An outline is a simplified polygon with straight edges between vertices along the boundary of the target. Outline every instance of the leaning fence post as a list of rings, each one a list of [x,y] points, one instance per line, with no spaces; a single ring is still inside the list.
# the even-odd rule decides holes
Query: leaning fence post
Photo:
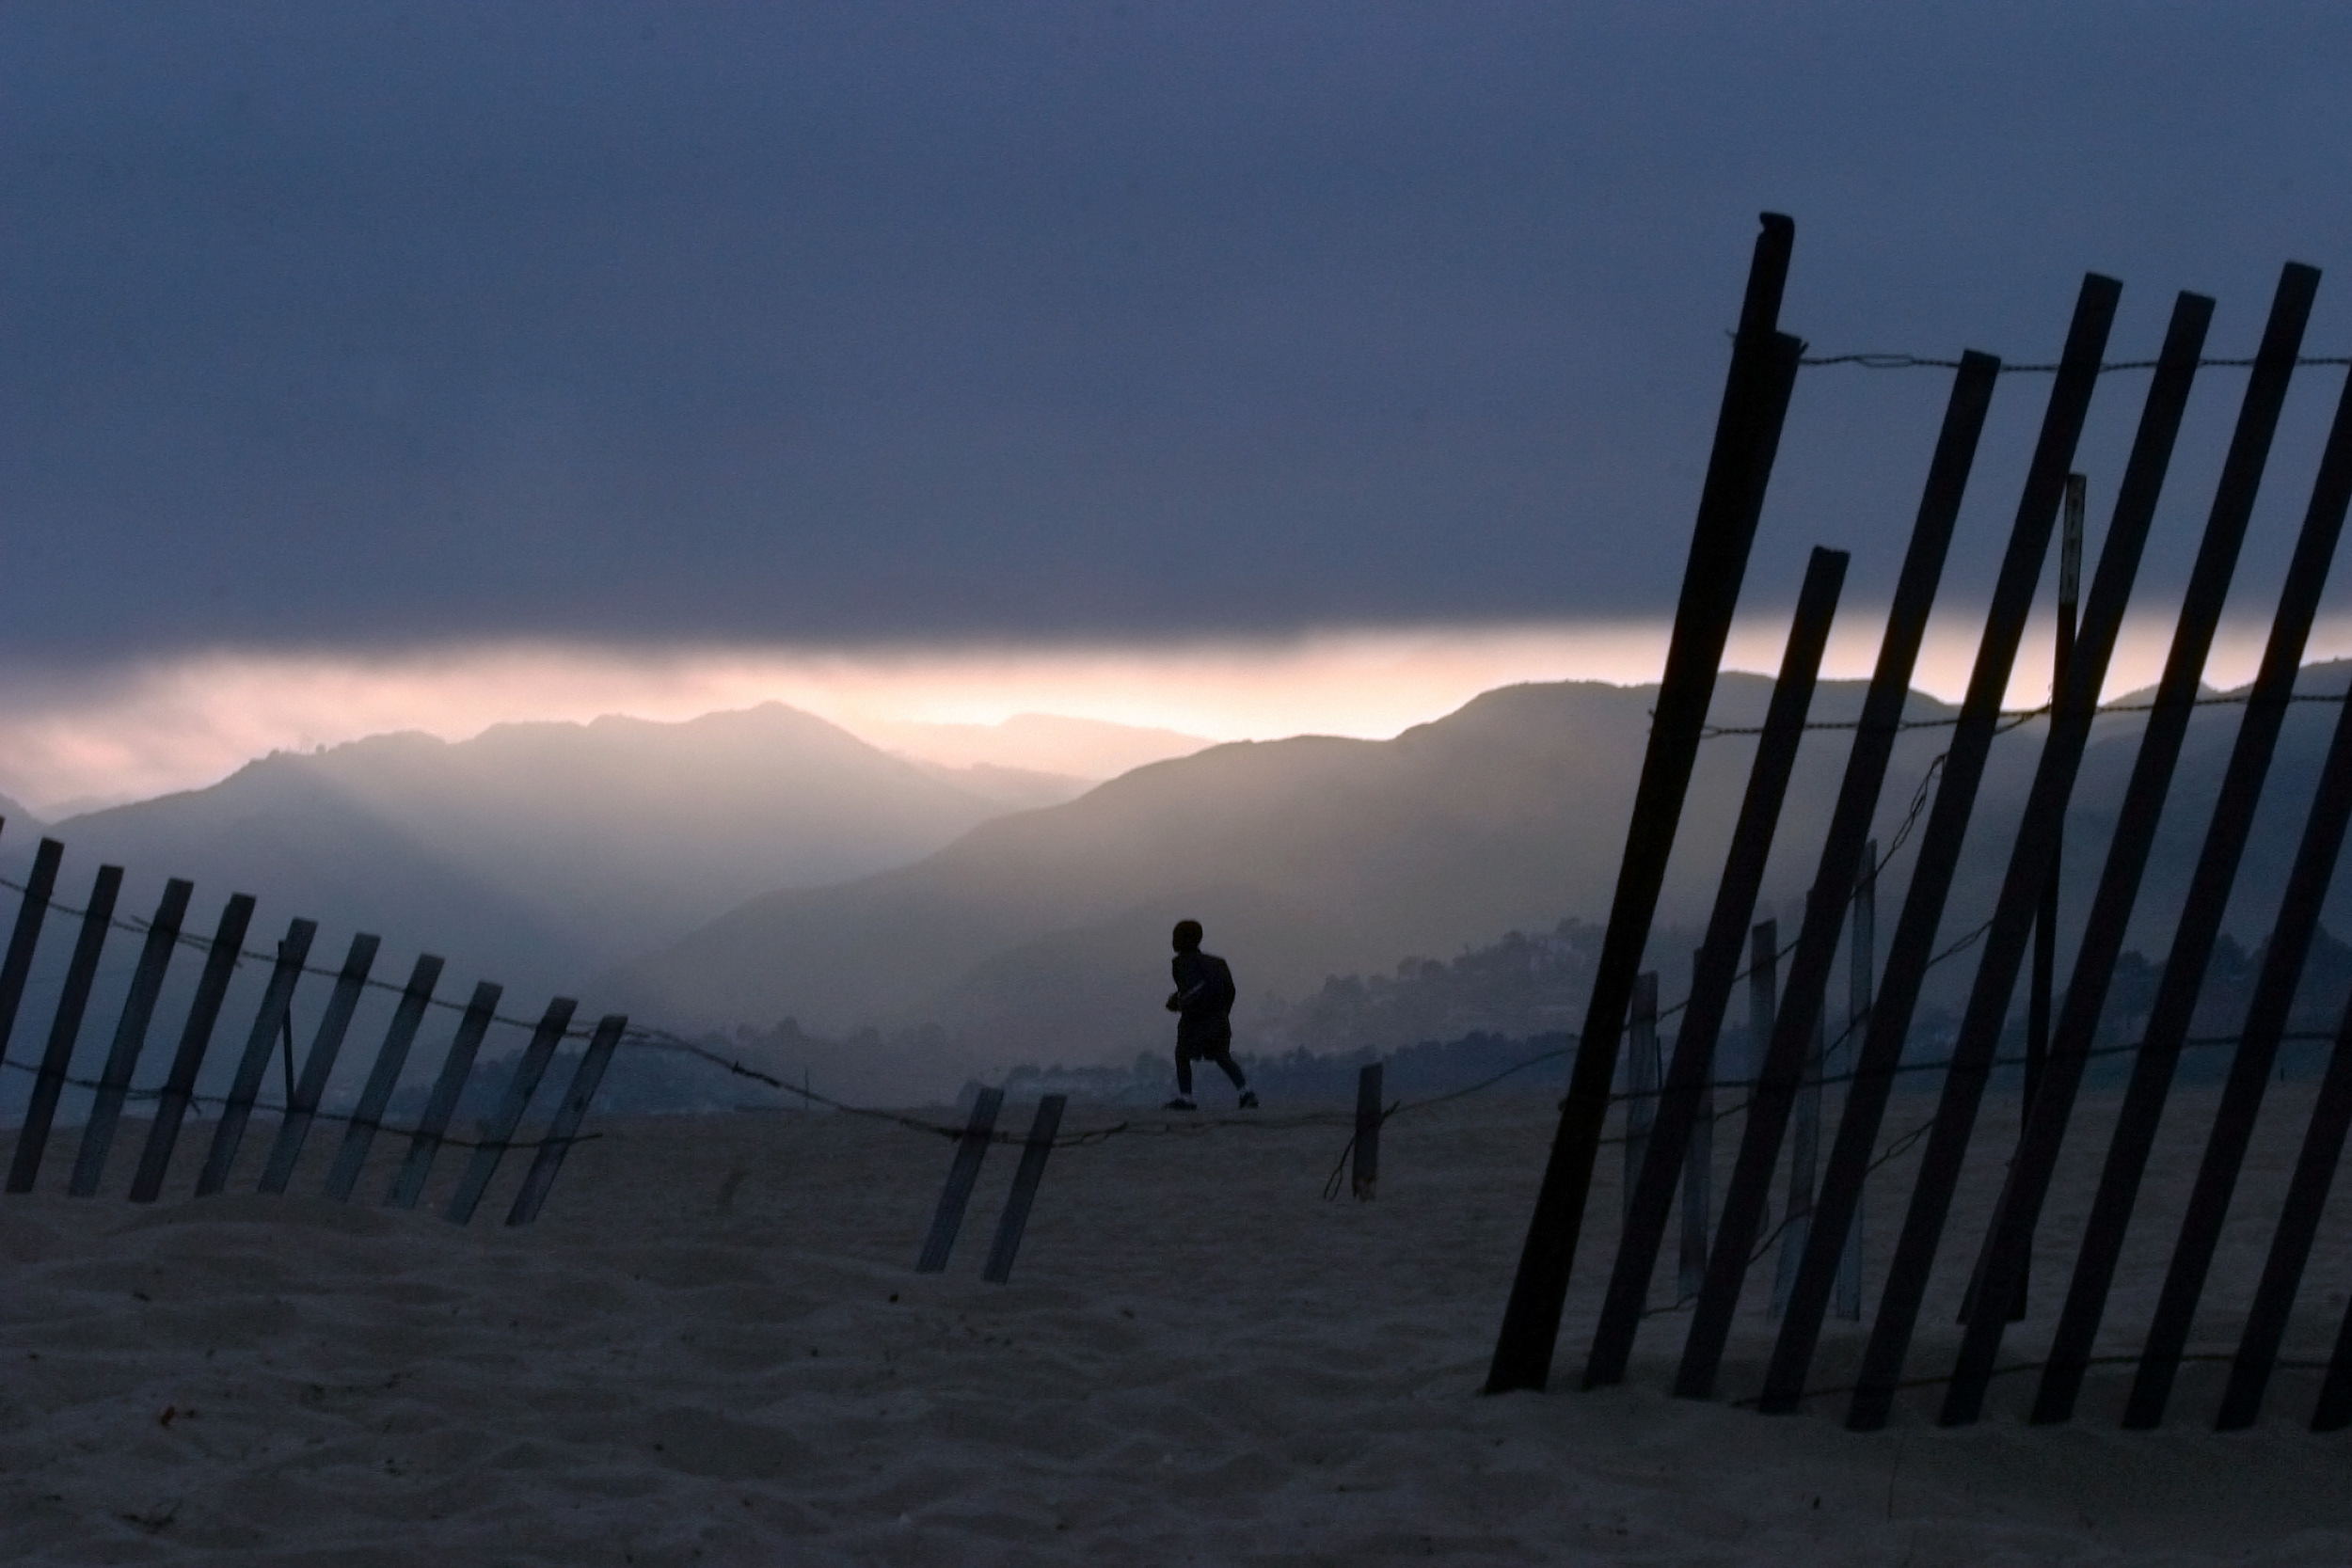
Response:
[[[1382,1064],[1375,1062],[1359,1069],[1354,1140],[1352,1146],[1351,1194],[1359,1202],[1375,1197],[1378,1175],[1379,1137],[1382,1120]]]
[[[526,1225],[536,1219],[583,1120],[603,1076],[628,1024],[626,1014],[604,1015],[574,1071],[572,1080],[549,1124],[505,1222],[509,1226]]]
[[[1784,1316],[1805,1246],[1817,1173],[1820,1118],[1821,1083],[1826,1048],[1824,1015],[1817,1009],[1812,1046],[1808,1052],[1793,1111],[1789,1178],[1770,1315],[1776,1320]]]
[[[487,1188],[540,1081],[567,1029],[578,1002],[568,997],[554,997],[519,1059],[513,1078],[457,1185],[445,1215],[451,1223],[467,1225]]]
[[[87,1196],[95,1195],[135,1069],[143,1046],[193,889],[189,881],[169,879],[149,931],[119,1019],[117,1031],[99,1080],[69,1183],[69,1196]]]
[[[982,1275],[984,1282],[1009,1283],[1010,1272],[1068,1099],[1064,1095],[1041,1096]],[[1374,1079],[1375,1103],[1377,1100],[1377,1078]],[[1377,1064],[1365,1071],[1377,1073]]]
[[[324,1190],[324,1196],[339,1201],[347,1201],[363,1165],[444,965],[444,959],[427,953],[417,959],[340,1148]]]
[[[287,937],[278,942],[276,961],[249,1034],[196,1188],[197,1196],[211,1196],[224,1190],[253,1109],[262,1078],[304,968],[317,927],[314,922],[297,918],[291,922]]]
[[[24,888],[5,961],[0,963],[0,1060],[4,1060],[52,896],[63,848],[58,840],[40,839],[34,863]]]
[[[151,1202],[159,1195],[194,1087],[237,963],[256,902],[249,895],[236,894],[225,905],[165,1085],[159,1096],[156,1113],[128,1195],[132,1202]]]
[[[1939,1098],[1857,1378],[1847,1423],[1851,1430],[1877,1430],[1886,1422],[1963,1165],[2046,879],[2048,839],[2064,816],[2196,372],[2214,302],[2185,292],[2176,302],[2122,479],[2065,690],[2058,695],[1988,928]]]
[[[1693,958],[1690,990],[1659,1094],[1586,1360],[1582,1385],[1589,1388],[1621,1381],[1647,1299],[1697,1115],[1711,1112],[1708,1086],[1715,1078],[1723,1025],[1740,970],[1741,943],[1755,908],[1810,706],[1848,560],[1841,552],[1816,549],[1810,558],[1724,863],[1704,938]]]
[[[1850,921],[1850,1015],[1845,1038],[1824,1061],[1825,1074],[1833,1069],[1851,1085],[1848,1066],[1855,1058],[1871,1012],[1875,966],[1875,879],[1880,862],[1878,841],[1866,844],[1862,875],[1855,891]],[[1865,1217],[1865,1196],[1857,1190],[1835,1281],[1833,1309],[1841,1320],[1858,1322],[1862,1312],[1861,1269]]]
[[[971,1115],[958,1143],[950,1172],[914,1270],[920,1274],[937,1274],[945,1269],[987,1149],[1003,1099],[1002,1088],[983,1087],[978,1090]]]
[[[2139,1430],[2153,1428],[2161,1418],[2260,1111],[2269,1077],[2352,814],[2352,701],[2342,711],[2269,939],[2264,961],[2179,1229],[2126,1405],[2123,1425]]]
[[[385,1207],[415,1208],[503,990],[501,986],[480,981],[462,1016],[403,1164],[386,1194]]]
[[[1773,461],[1803,344],[1775,329],[1795,227],[1784,214],[1763,215],[1716,432],[1604,942],[1565,1101],[1541,1180],[1485,1386],[1492,1393],[1546,1386],[1609,1104],[1629,990],[1646,944]]]
[[[1659,1107],[1660,1066],[1657,1029],[1657,973],[1651,970],[1636,975],[1629,1011],[1623,1206],[1627,1221],[1630,1223],[1636,1192]],[[1363,1136],[1360,1088],[1358,1139]]]
[[[2137,1197],[2281,730],[2318,606],[2352,501],[2352,382],[2346,382],[2339,401],[2274,616],[2261,667],[2250,690],[2169,950],[2109,1144],[2030,1418],[2038,1424],[2070,1419],[2091,1355]]]
[[[7,1180],[8,1193],[24,1193],[33,1190],[110,925],[122,876],[119,866],[101,865],[61,992]]]
[[[2038,1074],[2030,1058],[2017,1148],[1975,1268],[1973,1311],[1944,1402],[1943,1424],[1964,1424],[1978,1418],[1994,1370],[2005,1322],[2024,1317],[2033,1239],[2150,854],[2250,516],[2318,279],[2314,269],[2290,264],[2281,277],[2181,608],[2168,658],[2115,823],[2056,1031]]]
[[[313,1040],[293,1100],[289,1102],[256,1191],[273,1196],[286,1192],[380,944],[376,935],[357,933]]]
[[[2311,1114],[2300,1154],[2286,1195],[2216,1421],[2217,1431],[2238,1430],[2252,1425],[2258,1415],[2352,1121],[2352,1004],[2346,1005]]]

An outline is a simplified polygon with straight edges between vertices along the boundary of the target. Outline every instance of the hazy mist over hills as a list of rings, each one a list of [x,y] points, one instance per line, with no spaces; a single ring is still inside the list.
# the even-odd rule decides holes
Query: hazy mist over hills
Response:
[[[786,1017],[811,1034],[926,1025],[925,1039],[977,1067],[1023,1060],[1116,1061],[1166,1045],[1160,999],[1168,927],[1187,914],[1208,924],[1211,946],[1234,959],[1246,999],[1304,997],[1333,974],[1386,972],[1406,955],[1447,956],[1514,930],[1547,931],[1565,915],[1604,920],[1645,735],[1651,689],[1573,683],[1502,689],[1386,743],[1317,737],[1227,746],[1136,770],[1069,804],[987,823],[922,862],[844,884],[768,894],[613,978],[621,996],[644,1016],[764,1030]],[[1725,736],[1704,748],[1649,956],[1670,997],[1681,994],[1754,744]],[[2160,960],[2237,725],[2238,709],[2217,705],[2196,715],[2132,929],[2132,943]],[[2249,947],[2266,931],[2336,709],[2312,703],[2291,715],[2228,926]],[[2044,726],[2033,721],[1997,741],[1942,938],[1951,942],[1991,912]],[[2099,721],[2071,815],[2063,878],[2066,921],[2078,921],[2088,903],[2144,721],[2120,712]],[[1757,917],[1792,911],[1813,867],[1846,757],[1845,731],[1813,736],[1801,755]],[[1877,817],[1881,840],[1889,844],[1948,730],[1923,726],[1899,741]],[[1712,717],[1726,727],[1760,720],[1770,681],[1738,673],[1723,679]],[[1904,893],[1915,841],[1896,853],[1882,880],[1882,944]],[[1823,685],[1813,716],[1832,722],[1858,712],[1862,682]],[[1965,956],[1937,972],[1930,1000],[1957,1001],[1975,974]],[[2341,691],[2346,665],[2308,670],[2306,692]],[[1915,694],[1912,719],[1950,717],[1949,706]]]
[[[202,920],[233,890],[257,895],[262,928],[299,913],[322,921],[327,944],[355,927],[383,934],[389,958],[421,949],[443,953],[459,971],[498,978],[518,991],[575,990],[598,970],[675,939],[747,897],[780,887],[836,881],[913,861],[1006,808],[998,794],[895,757],[809,714],[772,704],[674,724],[608,717],[590,723],[508,723],[453,744],[418,734],[384,736],[314,753],[276,752],[213,786],[71,818],[45,830],[69,848],[59,894],[76,902],[99,861],[126,865],[125,911],[144,913],[167,875],[192,879]],[[11,823],[0,863],[22,867],[37,835]]]
[[[1324,993],[1330,976],[1390,974],[1406,958],[1448,959],[1507,936],[1605,920],[1655,689],[1584,682],[1505,687],[1386,742],[1317,736],[1222,745],[1143,766],[1098,786],[1063,775],[893,756],[829,723],[777,704],[669,725],[631,720],[501,725],[463,743],[396,734],[314,753],[274,753],[212,787],[72,818],[46,830],[69,846],[59,900],[77,904],[101,860],[129,867],[121,911],[143,917],[170,874],[198,884],[188,927],[207,930],[230,891],[258,895],[257,948],[300,913],[323,924],[313,962],[334,963],[355,928],[386,937],[378,976],[395,980],[418,950],[451,959],[445,992],[480,976],[506,983],[512,1010],[532,1011],[557,990],[670,1028],[743,1031],[747,1046],[910,1095],[1015,1062],[1123,1063],[1166,1047],[1166,931],[1178,917],[1200,918],[1243,984],[1241,1049],[1278,1049],[1346,990]],[[1755,743],[1725,734],[1704,746],[1649,953],[1670,1001],[1683,992]],[[2197,713],[2129,941],[2160,961],[2240,715],[2222,705]],[[2337,708],[2314,702],[2292,712],[2228,926],[2249,949],[2265,936]],[[2043,730],[2035,721],[1997,741],[1942,940],[1949,942],[1989,913]],[[1825,729],[1804,746],[1757,915],[1791,919],[1818,851],[1848,751],[1848,731]],[[2143,721],[2124,711],[2100,719],[2070,817],[2063,886],[2068,927],[2086,908]],[[1899,740],[1876,825],[1889,845],[1949,732],[1930,722]],[[70,943],[64,913],[54,914],[18,1037],[27,1050]],[[1771,682],[1733,673],[1721,681],[1713,720],[1731,729],[1760,720]],[[127,935],[111,947],[87,1034],[107,1025],[132,955]],[[1076,722],[1077,743],[1152,749],[1190,740]],[[1882,933],[1891,931],[1916,843],[1897,849],[1882,879]],[[1816,721],[1851,719],[1863,684],[1830,681],[1817,696]],[[1965,955],[1932,976],[1930,1006],[1956,1004],[1975,971]],[[38,832],[12,813],[0,864],[20,875]],[[2307,670],[2306,693],[2341,692],[2352,665]],[[1914,694],[1913,720],[1949,718],[1948,705]],[[166,1020],[194,974],[175,970]]]

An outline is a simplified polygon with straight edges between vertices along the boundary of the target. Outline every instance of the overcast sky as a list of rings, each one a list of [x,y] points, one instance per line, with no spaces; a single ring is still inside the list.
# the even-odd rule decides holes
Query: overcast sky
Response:
[[[2217,296],[2212,353],[2249,353],[2282,261],[2328,268],[2306,353],[2352,353],[2352,120],[2344,95],[2352,15],[2344,7],[1187,4],[1103,5],[144,4],[17,0],[0,12],[0,642],[20,675],[214,650],[364,650],[521,637],[647,643],[1067,642],[1663,615],[1671,606],[1758,210],[1788,211],[1800,227],[1784,323],[1819,349],[2053,356],[2084,269],[2125,281],[2116,354],[2152,354],[2175,289]],[[1802,383],[1747,603],[1785,606],[1810,542],[1855,549],[1850,602],[1883,597],[1917,495],[1946,375],[1821,369]],[[2006,377],[1949,584],[1955,603],[1982,597],[2048,379]],[[2312,370],[2297,384],[2246,568],[2245,614],[2272,591],[2344,372]],[[2244,372],[2206,373],[2145,579],[2158,597],[2185,573]],[[2100,521],[2146,377],[2108,376],[2084,452]]]

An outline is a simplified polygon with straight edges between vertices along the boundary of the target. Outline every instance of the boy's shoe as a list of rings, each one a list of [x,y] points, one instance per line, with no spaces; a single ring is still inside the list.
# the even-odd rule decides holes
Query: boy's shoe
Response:
[[[1180,1095],[1164,1105],[1164,1110],[1191,1112],[1199,1110],[1196,1101]]]
[[[1238,1102],[1238,1109],[1255,1109],[1259,1107],[1259,1100],[1254,1091],[1246,1089],[1241,1093]]]

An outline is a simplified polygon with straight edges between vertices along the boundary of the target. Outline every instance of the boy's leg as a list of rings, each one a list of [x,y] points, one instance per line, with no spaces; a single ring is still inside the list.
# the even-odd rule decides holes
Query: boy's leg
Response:
[[[1196,1053],[1185,1044],[1180,1042],[1175,1053],[1175,1058],[1178,1093],[1181,1098],[1189,1099],[1193,1091],[1193,1079],[1192,1065]]]
[[[1247,1088],[1245,1074],[1231,1053],[1230,1045],[1221,1045],[1210,1058],[1217,1065],[1237,1090]]]

